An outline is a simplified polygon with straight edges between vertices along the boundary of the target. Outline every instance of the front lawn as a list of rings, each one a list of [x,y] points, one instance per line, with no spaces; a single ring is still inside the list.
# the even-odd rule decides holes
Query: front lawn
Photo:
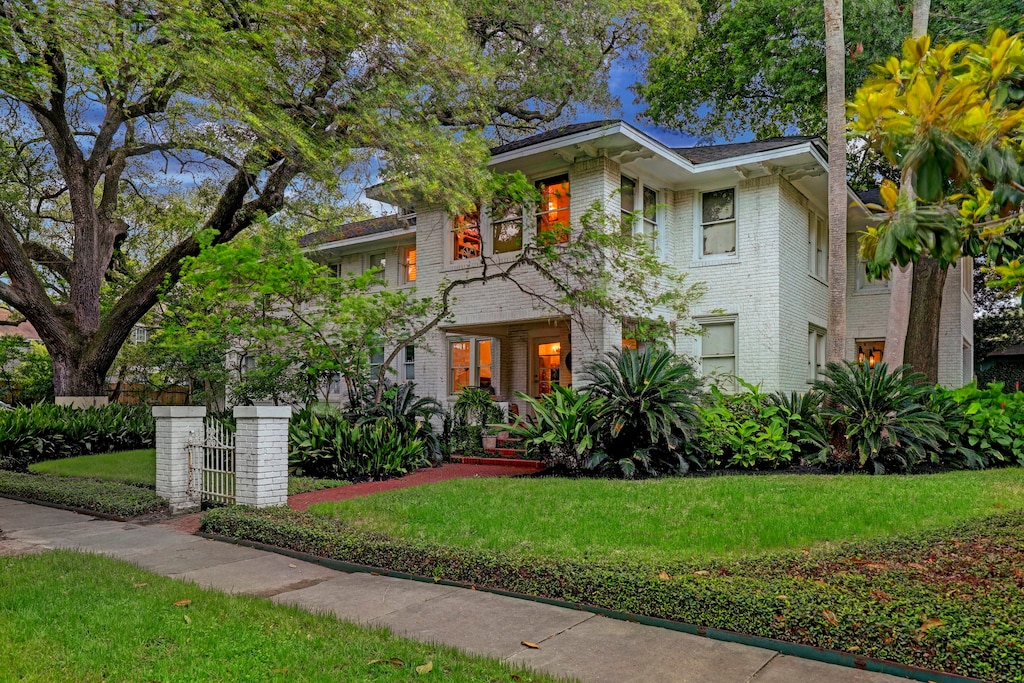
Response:
[[[5,680],[42,681],[256,681],[279,680],[334,681],[415,681],[432,677],[457,682],[498,681],[552,681],[556,679],[519,670],[493,660],[462,654],[450,648],[418,643],[394,636],[382,629],[369,629],[255,598],[230,596],[152,574],[127,563],[96,556],[60,551],[46,554],[0,560],[0,670]],[[416,671],[429,663],[432,670],[426,676]]]
[[[137,450],[96,455],[90,455],[35,463],[29,467],[29,471],[71,477],[80,477],[122,482],[146,486],[151,488],[155,487],[156,470],[154,449]],[[345,485],[349,482],[342,481],[289,476],[289,496]]]
[[[1024,508],[1024,469],[1011,468],[985,471],[963,471],[929,475],[873,477],[862,475],[817,476],[797,475],[731,476],[630,481],[547,478],[507,478],[454,480],[309,507],[311,513],[336,518],[362,529],[387,533],[390,537],[480,549],[512,551],[571,560],[602,559],[634,559],[647,563],[739,557],[837,542],[878,538],[938,528],[1008,510]]]

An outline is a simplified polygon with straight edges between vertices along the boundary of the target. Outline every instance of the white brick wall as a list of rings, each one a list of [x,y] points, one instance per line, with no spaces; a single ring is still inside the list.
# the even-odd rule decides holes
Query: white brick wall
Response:
[[[236,420],[235,483],[236,503],[258,507],[282,505],[287,504],[288,466],[288,424],[291,413],[291,407],[265,406],[236,406],[233,411]]]
[[[158,495],[168,500],[171,512],[175,514],[197,510],[201,503],[200,486],[190,486],[190,480],[200,483],[202,475],[202,462],[201,447],[195,447],[196,455],[192,460],[190,473],[189,445],[201,444],[204,433],[203,422],[206,412],[205,407],[166,406],[154,406],[153,413],[156,423],[156,491]]]

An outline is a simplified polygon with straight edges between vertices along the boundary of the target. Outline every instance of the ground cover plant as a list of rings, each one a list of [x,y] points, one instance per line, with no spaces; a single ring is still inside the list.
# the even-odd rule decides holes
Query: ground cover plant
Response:
[[[153,488],[155,487],[155,449],[142,449],[141,450],[84,456],[37,463],[29,467],[30,472],[58,475],[65,477],[85,478],[128,483]],[[347,481],[332,479],[323,479],[291,475],[288,482],[288,495],[294,495],[347,485]]]
[[[166,502],[151,490],[140,486],[113,481],[65,477],[47,474],[24,473],[0,470],[0,494],[47,502],[121,518],[128,518],[166,511]]]
[[[649,563],[727,558],[939,528],[1003,510],[1024,509],[1024,471],[1017,468],[877,478],[864,475],[776,475],[669,478],[636,482],[548,477],[460,479],[310,506],[311,513],[332,517],[359,528],[410,541],[441,543],[475,549],[521,552],[562,559],[626,558]],[[508,510],[515,510],[516,524],[508,524]]]
[[[1017,511],[909,535],[729,560],[691,561],[665,558],[661,561],[624,560],[599,551],[583,561],[516,552],[462,548],[423,541],[399,540],[334,520],[282,508],[261,510],[236,507],[210,511],[202,522],[205,531],[370,566],[674,620],[843,651],[995,681],[1024,681],[1024,638],[1019,627],[1024,617],[1024,512]]]
[[[32,681],[74,680],[81,681],[263,681],[280,679],[318,681],[417,681],[433,676],[456,682],[499,681],[554,681],[551,677],[530,673],[493,660],[462,654],[451,648],[419,643],[393,636],[385,630],[365,628],[257,598],[230,596],[156,575],[124,562],[96,556],[60,551],[38,555],[0,559],[0,643],[0,668],[10,679]],[[432,669],[424,675],[416,670],[430,663]]]
[[[33,462],[97,453],[152,447],[155,439],[155,422],[148,406],[124,406],[115,404],[99,408],[81,409],[50,404],[37,404],[0,411],[0,468],[24,471]]]

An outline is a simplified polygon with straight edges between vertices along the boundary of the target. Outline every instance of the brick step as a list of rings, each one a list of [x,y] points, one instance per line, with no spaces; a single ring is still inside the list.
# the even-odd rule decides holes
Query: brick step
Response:
[[[513,468],[526,469],[537,471],[544,469],[544,465],[541,461],[518,458],[488,457],[477,457],[453,455],[451,461],[457,463],[466,464],[499,466]]]
[[[496,440],[497,446],[499,448],[518,448],[518,444],[522,444],[522,439],[513,437],[508,438],[500,438]]]
[[[500,448],[484,448],[483,450],[488,454],[496,457],[513,458],[526,459],[526,449],[510,448]]]

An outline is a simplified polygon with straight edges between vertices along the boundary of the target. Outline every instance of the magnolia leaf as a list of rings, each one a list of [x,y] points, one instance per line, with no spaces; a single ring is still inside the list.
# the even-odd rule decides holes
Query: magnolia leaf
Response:
[[[822,610],[822,614],[828,622],[834,625],[838,625],[839,621],[835,613],[829,610]]]
[[[405,666],[405,662],[402,659],[395,657],[387,659],[375,659],[368,662],[367,665],[388,664],[396,668],[401,668]]]
[[[432,661],[428,661],[428,662],[422,665],[416,667],[416,672],[421,675],[425,675],[433,670],[433,665]]]
[[[187,614],[184,615],[184,620],[186,624],[191,624],[191,620],[192,621],[189,615]]]
[[[176,606],[186,606],[190,605],[192,601],[189,599],[183,599],[173,603],[175,607]]]
[[[945,622],[937,618],[931,618],[924,621],[919,628],[919,632],[923,633],[931,629],[936,627],[945,625]]]
[[[523,640],[525,641],[521,641],[521,645],[531,649],[539,649],[539,645],[530,642]]]

